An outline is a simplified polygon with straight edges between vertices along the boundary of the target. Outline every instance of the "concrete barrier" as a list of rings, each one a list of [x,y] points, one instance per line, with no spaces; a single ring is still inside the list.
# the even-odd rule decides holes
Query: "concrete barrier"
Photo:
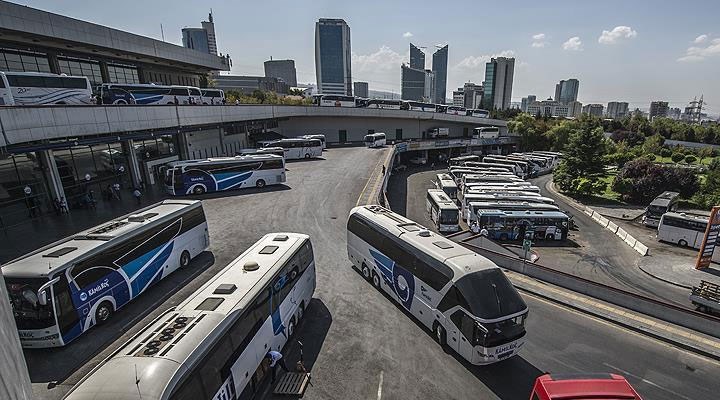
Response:
[[[625,239],[624,241],[631,247],[634,248],[637,242],[637,240],[632,236],[628,234]]]
[[[623,228],[618,227],[616,234],[620,239],[624,241],[626,238],[628,234],[627,233]]]
[[[609,221],[606,227],[606,229],[607,229],[613,233],[616,234],[619,228],[618,225],[611,221]]]
[[[647,255],[649,251],[648,247],[643,244],[639,241],[636,241],[634,248],[637,251],[642,255],[645,256]]]
[[[583,212],[589,216],[592,216],[594,212],[595,211],[586,206],[583,211],[585,211]]]
[[[601,225],[605,229],[610,221],[606,218],[600,215],[597,220],[598,224]]]

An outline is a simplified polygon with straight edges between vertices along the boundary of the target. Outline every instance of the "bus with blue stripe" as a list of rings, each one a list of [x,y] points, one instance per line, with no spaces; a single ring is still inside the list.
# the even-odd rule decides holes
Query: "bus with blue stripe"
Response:
[[[185,86],[176,86],[149,84],[102,84],[98,89],[98,94],[101,99],[103,104],[113,104],[124,105],[128,104],[145,105],[201,104],[203,101],[203,96],[200,88]]]
[[[172,195],[200,195],[206,193],[253,187],[261,188],[270,185],[280,184],[286,181],[284,157],[273,154],[258,154],[260,153],[231,157],[213,158],[194,160],[176,161],[166,164],[165,171],[165,181],[166,191]]]
[[[7,263],[2,268],[22,346],[29,348],[43,348],[64,346],[94,326],[106,323],[116,311],[179,268],[187,267],[193,258],[208,248],[209,238],[206,218],[200,201],[180,200],[166,200],[53,243]]]

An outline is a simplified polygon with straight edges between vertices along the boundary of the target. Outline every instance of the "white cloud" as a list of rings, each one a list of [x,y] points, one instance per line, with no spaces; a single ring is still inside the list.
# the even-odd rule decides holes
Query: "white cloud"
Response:
[[[687,49],[685,55],[677,59],[677,61],[684,62],[698,62],[703,60],[709,57],[716,56],[720,55],[720,38],[716,38],[711,40],[709,44],[704,47],[692,46]],[[708,39],[707,37],[701,41],[705,43]],[[696,37],[695,43],[698,43]]]
[[[415,36],[410,32],[408,31],[402,34],[404,35],[401,35],[405,38],[409,38]]]
[[[533,40],[538,41],[543,40],[547,37],[546,36],[544,33],[540,33],[532,36]]]
[[[531,45],[534,48],[542,48],[546,46],[547,42],[545,41],[546,37],[547,36],[543,33],[539,33],[532,36],[533,41]]]
[[[490,61],[491,58],[502,57],[514,57],[515,53],[513,50],[505,50],[499,53],[491,55],[487,55],[471,56],[466,57],[452,68],[459,71],[468,70],[474,70],[481,69],[484,75],[485,64]]]
[[[705,42],[708,38],[708,36],[707,34],[703,34],[698,36],[694,39],[693,43],[698,44]]]
[[[582,42],[578,36],[577,36],[569,38],[569,39],[561,45],[564,50],[571,51],[582,51],[583,49]]]
[[[396,52],[386,45],[383,45],[374,53],[366,55],[360,55],[356,53],[352,52],[352,64],[353,72],[358,71],[358,72],[369,71],[394,69],[397,74],[395,75],[399,75],[400,65],[408,58]]]
[[[630,27],[626,26],[617,26],[610,31],[604,30],[599,38],[598,37],[598,42],[602,44],[614,44],[624,39],[631,39],[637,37],[637,32]]]
[[[546,43],[544,42],[534,42],[530,45],[534,48],[544,48]]]

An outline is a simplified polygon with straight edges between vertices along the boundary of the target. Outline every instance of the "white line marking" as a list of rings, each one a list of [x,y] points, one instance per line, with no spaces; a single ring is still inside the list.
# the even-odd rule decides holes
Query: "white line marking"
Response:
[[[380,371],[378,390],[377,393],[377,400],[381,400],[382,396],[383,375],[383,370]]]
[[[633,374],[620,368],[614,366],[606,363],[602,363],[606,366],[620,372],[624,375],[630,376],[640,380],[644,383],[662,390],[675,396],[682,399],[691,400],[690,398],[673,391],[641,377]]]

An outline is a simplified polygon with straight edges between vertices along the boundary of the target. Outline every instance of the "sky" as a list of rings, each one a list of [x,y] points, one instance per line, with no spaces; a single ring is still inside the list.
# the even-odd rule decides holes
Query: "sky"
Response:
[[[343,18],[351,28],[352,67],[353,81],[368,81],[371,90],[400,91],[400,64],[409,60],[409,43],[427,47],[426,62],[429,69],[435,45],[449,44],[448,94],[468,81],[480,84],[484,78],[485,63],[493,56],[512,56],[516,58],[512,100],[517,101],[531,93],[542,99],[553,97],[555,84],[562,79],[576,78],[580,80],[578,100],[585,104],[627,100],[632,108],[648,109],[651,100],[669,101],[671,106],[683,108],[694,97],[703,94],[710,114],[720,114],[720,25],[720,0],[698,0],[688,6],[681,2],[662,0],[606,0],[602,2],[548,0],[543,2],[535,0],[484,1],[480,0],[432,2],[428,1],[372,0],[252,1],[208,0],[202,1],[154,0],[150,1],[26,0],[17,3],[159,39],[162,25],[166,41],[181,45],[181,27],[199,27],[211,7],[214,15],[219,52],[231,54],[233,74],[264,75],[263,62],[270,59],[295,59],[299,83],[315,82],[314,51],[314,29],[317,18]]]

